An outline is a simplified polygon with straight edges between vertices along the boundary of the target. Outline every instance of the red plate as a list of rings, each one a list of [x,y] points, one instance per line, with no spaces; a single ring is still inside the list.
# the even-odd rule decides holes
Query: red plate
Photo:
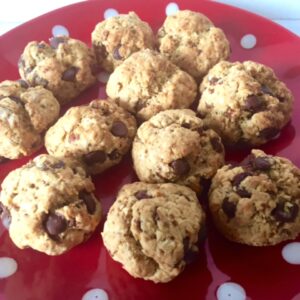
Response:
[[[244,288],[248,299],[294,299],[300,297],[300,266],[288,264],[282,257],[281,252],[284,244],[273,247],[256,248],[239,245],[227,241],[217,233],[209,221],[208,228],[208,238],[203,246],[200,259],[194,264],[190,266],[175,280],[167,284],[156,284],[139,279],[134,279],[123,270],[120,264],[113,261],[103,246],[99,233],[103,225],[103,220],[100,227],[89,241],[58,257],[50,257],[32,250],[20,250],[13,245],[6,230],[0,224],[0,257],[12,257],[17,261],[18,269],[14,275],[5,279],[0,279],[0,299],[18,300],[45,299],[81,299],[88,290],[95,288],[105,289],[110,299],[150,299],[216,299],[218,287],[225,282],[234,281]],[[282,132],[281,136],[276,140],[270,142],[262,148],[268,153],[286,156],[300,167],[298,151],[300,144],[300,105],[297,101],[300,97],[300,64],[299,60],[300,50],[300,39],[281,27],[262,18],[238,9],[214,3],[195,0],[176,0],[180,9],[189,9],[202,12],[210,17],[218,27],[223,28],[231,42],[233,52],[230,60],[245,60],[250,59],[267,64],[274,68],[279,78],[285,81],[296,97],[293,121]],[[155,30],[161,25],[165,17],[165,12],[168,1],[164,0],[143,1],[139,0],[122,1],[114,0],[104,0],[79,3],[50,13],[29,22],[0,37],[0,80],[18,79],[17,61],[25,45],[32,40],[48,40],[54,25],[64,25],[69,31],[71,36],[90,44],[90,35],[96,23],[102,20],[106,9],[113,8],[122,14],[133,10],[143,19],[151,24]],[[124,184],[135,180],[129,156],[122,163],[94,179],[97,189],[97,194],[101,200],[106,214],[120,187]],[[99,95],[104,95],[104,85],[100,83],[86,92],[71,105],[88,102]],[[0,165],[0,182],[9,171],[24,164],[28,158]],[[252,50],[242,49],[240,42],[242,37],[247,34],[256,35],[257,43]],[[244,299],[237,290],[225,294],[222,299]],[[230,159],[240,160],[246,153],[230,153]],[[103,299],[99,296],[90,299]]]

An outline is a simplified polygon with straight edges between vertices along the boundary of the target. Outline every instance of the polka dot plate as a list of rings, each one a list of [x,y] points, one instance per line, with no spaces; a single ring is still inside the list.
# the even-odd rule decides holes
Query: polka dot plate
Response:
[[[38,299],[57,300],[85,299],[110,300],[190,299],[222,299],[235,300],[250,299],[295,300],[300,298],[300,240],[281,244],[274,247],[257,248],[240,245],[227,241],[218,234],[208,219],[208,237],[202,247],[198,261],[191,265],[175,280],[166,284],[156,284],[139,279],[134,279],[123,270],[120,264],[113,261],[104,247],[99,233],[103,225],[103,221],[91,239],[63,255],[56,257],[47,256],[29,249],[21,250],[14,246],[4,226],[0,225],[0,300],[34,300]],[[82,2],[47,14],[25,24],[0,37],[0,80],[11,79],[18,79],[17,61],[25,45],[32,40],[48,40],[51,36],[64,33],[90,44],[90,35],[96,23],[106,18],[122,13],[134,11],[144,20],[150,23],[155,31],[159,28],[167,14],[171,14],[180,9],[189,9],[205,13],[218,26],[223,29],[231,42],[232,50],[231,60],[255,60],[273,67],[280,79],[284,80],[295,95],[295,108],[292,121],[282,132],[280,137],[264,146],[263,150],[268,153],[286,156],[300,167],[299,147],[300,143],[300,61],[300,39],[288,31],[269,21],[241,10],[211,2],[205,2],[197,0],[178,0],[175,4],[165,0],[142,1],[138,0],[104,0]],[[118,191],[123,184],[136,180],[129,155],[121,164],[94,178],[98,194],[103,204],[105,216]],[[100,72],[98,84],[87,91],[70,105],[76,105],[88,102],[98,96],[104,97],[107,74]],[[14,161],[0,165],[0,182],[9,171],[24,164],[29,158]],[[249,151],[235,151],[227,154],[228,160],[241,160]]]

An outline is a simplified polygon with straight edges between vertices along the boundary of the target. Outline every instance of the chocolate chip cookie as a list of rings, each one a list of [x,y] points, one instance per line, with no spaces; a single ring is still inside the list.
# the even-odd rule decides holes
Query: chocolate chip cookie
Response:
[[[118,104],[137,116],[140,121],[147,120],[154,115],[163,110],[171,109],[188,108],[195,99],[197,86],[193,78],[188,74],[181,70],[162,55],[152,50],[148,49],[132,54],[123,64],[116,68],[110,77],[107,84],[106,91],[109,97],[115,100]]]
[[[210,68],[220,61],[228,59],[230,52],[230,45],[223,31],[219,28],[214,26],[212,22],[204,15],[200,13],[187,10],[183,10],[167,17],[163,25],[158,32],[158,37],[159,51],[168,58],[175,64],[199,81],[206,75]]]
[[[144,123],[139,127],[133,143],[132,155],[135,170],[140,180],[145,182],[156,183],[171,182],[186,185],[190,187],[197,192],[201,192],[203,180],[211,178],[215,173],[224,163],[224,149],[219,136],[214,131],[203,126],[202,120],[197,117],[193,111],[185,109],[183,110],[169,110],[161,112]]]
[[[134,12],[129,12],[129,14],[123,14],[113,17],[112,17],[97,24],[92,34],[92,42],[98,62],[103,68],[109,72],[111,72],[127,58],[133,53],[143,49],[147,49],[148,48],[153,49],[155,44],[155,38],[151,28],[147,23],[142,21]]]
[[[84,90],[96,82],[96,76],[98,69],[95,56],[93,52],[87,45],[80,41],[63,36],[50,38],[48,45],[45,41],[39,42],[35,41],[31,42],[26,46],[18,64],[21,77],[27,81],[32,86],[40,85],[52,91],[61,104],[65,104],[80,94]]]
[[[136,132],[136,122],[133,116],[113,102],[108,100],[94,100],[88,105],[70,108],[46,134],[45,139],[45,145],[48,152],[52,155],[58,157],[72,157],[81,160],[85,165],[89,174],[96,174],[101,172],[114,165],[118,164],[129,149]]]
[[[84,169],[75,161],[57,159],[48,155],[40,155],[22,167],[15,170],[8,174],[2,184],[2,189],[0,199],[0,213],[10,214],[11,222],[9,228],[10,237],[17,247],[23,249],[28,247],[45,253],[49,255],[57,255],[61,254],[86,240],[92,234],[99,222],[101,217],[101,207],[99,202],[93,194],[94,186],[90,178],[86,177]]]
[[[238,62],[233,63],[223,61],[211,69],[203,81],[200,88],[202,95],[198,108],[199,114],[203,118],[206,125],[211,127],[218,132],[226,144],[260,145],[265,143],[279,134],[281,129],[288,123],[291,117],[293,102],[293,97],[286,85],[277,78],[271,68],[255,62],[247,61],[242,63]]]
[[[182,272],[186,265],[194,261],[197,257],[199,244],[203,238],[205,215],[193,191],[186,187],[174,184],[150,184],[138,182],[131,184],[125,185],[120,191],[115,202],[109,211],[102,234],[105,247],[107,248],[113,259],[121,263],[126,271],[135,277],[156,282],[167,282],[173,279]]]
[[[248,245],[261,246],[274,245],[286,240],[295,239],[300,232],[300,215],[299,211],[300,201],[300,170],[287,159],[275,156],[268,155],[260,150],[252,150],[252,153],[240,164],[235,166],[231,165],[227,165],[220,169],[215,176],[212,181],[209,197],[209,205],[215,223],[217,227],[224,236],[230,240]]]
[[[57,119],[59,115],[60,107],[58,102],[51,92],[40,86],[34,87],[28,87],[27,83],[23,80],[15,81],[7,81],[0,82],[0,161],[7,159],[15,159],[32,154],[42,146],[43,142],[43,134]]]

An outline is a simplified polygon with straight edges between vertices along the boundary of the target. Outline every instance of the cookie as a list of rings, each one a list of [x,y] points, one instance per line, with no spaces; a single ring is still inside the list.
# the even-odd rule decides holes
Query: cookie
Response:
[[[211,21],[204,15],[200,13],[187,10],[183,10],[167,17],[163,25],[158,32],[158,39],[159,51],[168,58],[175,64],[199,81],[208,73],[209,69],[220,61],[228,59],[230,54],[230,44],[221,28],[215,27]]]
[[[60,107],[58,102],[51,92],[40,86],[34,87],[29,87],[23,80],[17,81],[9,81],[7,80],[0,83],[0,161],[7,159],[15,159],[32,154],[42,146],[43,142],[43,134],[57,119],[59,115]]]
[[[193,78],[188,74],[181,70],[162,55],[152,50],[147,49],[133,54],[111,74],[106,87],[106,91],[109,97],[115,100],[118,104],[137,116],[140,121],[147,120],[154,115],[163,110],[171,109],[188,108],[195,99],[197,86]]]
[[[16,246],[22,249],[29,247],[38,251],[43,252],[49,255],[58,255],[63,253],[86,240],[92,234],[99,222],[101,217],[101,207],[99,202],[93,194],[94,186],[90,178],[86,176],[84,169],[79,165],[72,161],[58,159],[45,154],[37,157],[22,167],[15,170],[8,174],[2,184],[2,189],[0,197],[0,205],[2,214],[10,215],[11,221],[9,228],[9,233],[12,240]]]
[[[113,17],[112,17],[97,24],[92,34],[92,42],[98,63],[107,71],[111,72],[132,54],[140,50],[146,49],[148,48],[153,49],[155,45],[155,38],[151,28],[147,23],[142,21],[134,12],[129,12],[129,14],[123,14]]]
[[[111,101],[101,100],[94,100],[88,105],[70,108],[58,121],[55,125],[50,128],[46,134],[45,139],[45,145],[49,154],[58,157],[71,157],[81,160],[85,165],[89,174],[95,174],[100,173],[114,165],[118,164],[129,149],[136,132],[136,121],[132,115]]]
[[[181,273],[187,264],[191,263],[196,258],[204,228],[205,216],[194,192],[186,187],[174,184],[150,184],[138,182],[125,185],[120,191],[115,202],[109,211],[102,234],[104,244],[114,260],[120,262],[125,270],[134,277],[156,282],[167,282],[173,279]]]
[[[230,240],[240,243],[255,246],[263,246],[274,245],[286,240],[295,239],[300,232],[300,216],[299,212],[300,200],[300,170],[287,159],[275,156],[268,155],[260,150],[252,150],[252,153],[240,164],[235,166],[227,165],[219,170],[213,179],[209,195],[209,205],[216,226],[223,235]]]
[[[211,178],[215,173],[224,163],[224,148],[219,137],[213,130],[205,128],[201,119],[198,118],[193,111],[185,109],[183,110],[169,110],[161,112],[144,123],[139,127],[133,143],[132,155],[135,170],[139,179],[144,182],[155,183],[171,182],[186,185],[190,187],[197,192],[201,192],[203,180]]]
[[[45,41],[40,42],[34,41],[29,43],[25,48],[18,63],[20,76],[33,86],[40,85],[52,91],[61,104],[65,104],[80,94],[84,90],[96,82],[97,65],[95,56],[92,50],[88,48],[86,44],[78,40],[69,38],[65,36],[58,36],[50,39],[48,45]]]
[[[280,131],[289,121],[291,117],[293,102],[293,97],[286,85],[277,78],[271,68],[255,62],[250,61],[233,63],[223,61],[211,69],[201,84],[200,90],[202,94],[198,108],[198,111],[207,126],[212,127],[215,131],[219,133],[225,143],[231,145],[239,144],[255,146],[263,144],[278,135]]]

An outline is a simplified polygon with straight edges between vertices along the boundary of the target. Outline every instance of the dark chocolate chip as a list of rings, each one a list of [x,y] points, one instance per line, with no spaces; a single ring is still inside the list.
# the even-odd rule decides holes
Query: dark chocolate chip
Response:
[[[230,219],[234,217],[236,212],[236,204],[232,202],[229,201],[228,198],[225,198],[223,201],[222,205],[222,209],[224,212]]]
[[[114,59],[118,60],[122,60],[122,56],[121,56],[119,51],[121,47],[122,46],[120,46],[116,47],[113,51],[113,55]]]
[[[244,107],[245,109],[246,110],[254,114],[261,111],[265,110],[266,106],[266,105],[263,99],[257,96],[253,95],[250,96],[249,95],[245,101]]]
[[[112,151],[112,152],[108,154],[109,159],[114,160],[116,160],[120,158],[121,156],[122,155],[118,152],[119,151],[115,149],[115,150]]]
[[[55,169],[60,169],[65,167],[65,163],[63,161],[59,161],[59,162],[53,164],[52,167]]]
[[[273,96],[274,96],[271,90],[268,86],[264,85],[262,85],[261,88],[262,93],[267,94]]]
[[[251,193],[249,192],[244,188],[238,188],[236,191],[236,192],[240,197],[245,198],[249,198],[251,197]]]
[[[285,102],[286,99],[284,97],[278,96],[277,95],[277,100],[278,98],[279,102]]]
[[[192,263],[196,261],[198,257],[198,252],[189,247],[189,238],[187,237],[183,239],[184,253],[183,259],[187,265]]]
[[[74,81],[76,77],[76,75],[79,70],[80,69],[74,66],[72,66],[66,70],[62,75],[62,80],[67,81]]]
[[[112,126],[111,128],[111,132],[114,136],[121,137],[126,137],[128,134],[128,130],[126,126],[123,122],[119,121],[115,121]]]
[[[33,79],[34,85],[40,85],[44,87],[46,87],[48,85],[48,81],[46,79],[39,77],[41,76],[35,75]]]
[[[171,163],[170,165],[173,169],[176,175],[181,176],[187,175],[188,174],[190,170],[190,166],[188,162],[187,162],[185,158],[180,158],[182,159],[178,159],[172,162]]]
[[[200,111],[197,112],[197,117],[201,118],[202,119],[206,117],[206,112]]]
[[[267,139],[267,140],[275,137],[280,131],[278,128],[270,127],[269,128],[265,128],[260,132],[259,136],[262,138]]]
[[[246,177],[251,176],[251,173],[247,172],[242,172],[244,173],[240,173],[234,176],[233,181],[233,186],[239,186],[239,185]]]
[[[19,83],[22,88],[28,88],[29,87],[28,83],[24,80],[23,79],[19,79],[17,82]]]
[[[47,216],[44,226],[48,234],[52,236],[56,236],[63,232],[67,229],[67,223],[66,219],[62,216],[58,215],[54,213],[51,213]]]
[[[209,81],[210,84],[212,85],[216,85],[219,80],[220,79],[216,77],[212,77]]]
[[[89,213],[90,214],[94,214],[94,213],[96,209],[96,204],[94,198],[92,194],[85,191],[81,191],[79,194],[79,198],[83,200],[87,208],[87,210]]]
[[[298,216],[299,208],[297,204],[288,202],[279,202],[275,208],[274,210],[273,208],[272,214],[277,221],[282,222],[287,222],[285,223],[293,222],[296,218]]]
[[[49,39],[50,46],[55,49],[57,49],[59,45],[59,44],[64,43],[66,42],[67,38],[68,37],[62,36],[56,36],[58,37],[53,37]]]
[[[258,170],[266,171],[270,169],[271,168],[271,164],[267,157],[255,157],[251,162],[253,169]]]
[[[212,137],[210,141],[214,150],[219,153],[222,153],[223,151],[223,147],[218,137]]]
[[[97,150],[84,155],[83,158],[86,164],[90,165],[98,163],[104,163],[106,159],[106,153],[104,151],[98,150]]]
[[[146,190],[139,190],[141,191],[137,191],[134,195],[138,200],[152,198],[152,196],[148,195]]]
[[[98,58],[102,60],[103,59],[108,55],[107,50],[106,52],[106,47],[103,45],[94,45],[94,49]]]
[[[190,127],[190,124],[186,123],[182,123],[184,124],[181,124],[181,127],[185,128],[190,129],[191,125]]]

